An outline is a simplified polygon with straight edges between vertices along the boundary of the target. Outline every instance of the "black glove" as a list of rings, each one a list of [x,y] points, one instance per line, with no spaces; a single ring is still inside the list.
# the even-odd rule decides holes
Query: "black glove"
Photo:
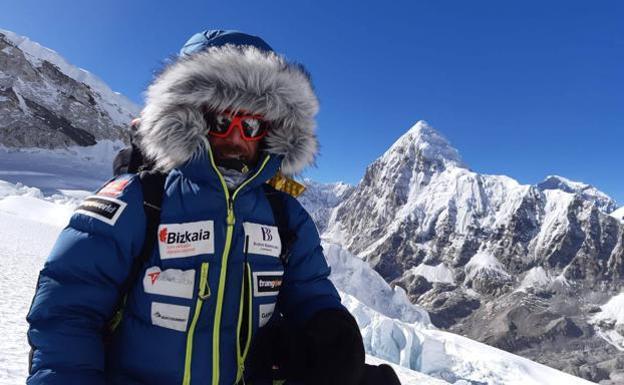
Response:
[[[375,366],[366,364],[360,385],[401,385],[400,381],[398,377],[392,367],[386,364],[382,364],[378,366]]]
[[[363,374],[365,354],[361,335],[357,323],[351,314],[342,309],[327,309],[320,311],[307,321],[301,331],[299,336],[289,342],[293,353],[288,356],[282,356],[281,363],[286,378],[301,381],[307,385],[358,385]]]

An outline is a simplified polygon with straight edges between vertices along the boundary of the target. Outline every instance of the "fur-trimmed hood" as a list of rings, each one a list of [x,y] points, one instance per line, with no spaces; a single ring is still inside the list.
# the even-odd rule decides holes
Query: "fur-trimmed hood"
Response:
[[[261,50],[253,46],[236,46],[228,44],[216,47],[209,47],[200,52],[181,57],[167,68],[149,87],[146,94],[146,105],[142,112],[139,130],[140,145],[146,156],[154,160],[157,168],[168,171],[185,163],[208,145],[206,135],[208,130],[200,108],[207,107],[212,110],[242,110],[263,115],[268,120],[272,122],[272,129],[264,139],[265,150],[273,154],[283,156],[281,171],[286,174],[296,174],[314,162],[318,146],[315,131],[315,116],[318,111],[318,101],[313,89],[309,76],[302,66],[287,62],[282,56],[270,51]]]

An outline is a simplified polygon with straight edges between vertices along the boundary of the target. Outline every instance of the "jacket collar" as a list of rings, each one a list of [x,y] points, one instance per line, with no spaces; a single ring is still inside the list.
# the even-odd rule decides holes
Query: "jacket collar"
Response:
[[[212,188],[223,191],[223,185],[221,182],[220,175],[212,163],[211,158],[210,149],[207,148],[203,151],[199,152],[192,158],[183,165],[178,168],[181,173],[193,181],[200,184],[207,184]],[[250,171],[248,179],[252,181],[246,182],[240,193],[260,185],[266,182],[276,174],[282,162],[282,156],[270,154],[265,152],[260,154],[258,164]],[[263,162],[268,155],[269,161]]]

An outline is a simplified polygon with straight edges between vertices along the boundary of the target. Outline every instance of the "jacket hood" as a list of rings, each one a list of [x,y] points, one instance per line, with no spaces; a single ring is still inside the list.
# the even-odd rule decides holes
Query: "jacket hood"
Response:
[[[209,145],[206,137],[208,130],[201,111],[202,106],[217,111],[229,109],[235,111],[241,110],[262,115],[273,124],[268,136],[263,139],[265,151],[282,157],[281,172],[292,176],[314,162],[318,146],[315,130],[315,117],[319,107],[309,75],[301,65],[287,62],[285,58],[271,51],[263,50],[255,46],[226,44],[221,46],[208,47],[199,52],[180,57],[160,74],[149,87],[146,93],[146,104],[141,114],[141,122],[138,132],[142,149],[147,157],[153,160],[158,169],[168,171],[183,164],[206,149]]]

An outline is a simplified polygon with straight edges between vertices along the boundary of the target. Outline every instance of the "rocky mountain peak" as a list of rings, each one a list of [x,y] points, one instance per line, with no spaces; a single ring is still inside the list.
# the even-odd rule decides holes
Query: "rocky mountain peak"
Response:
[[[398,162],[413,162],[424,171],[428,168],[432,172],[439,171],[452,166],[459,167],[465,167],[457,150],[436,130],[423,120],[421,120],[416,123],[391,146],[382,156],[379,160],[383,163],[390,164],[395,164]]]

